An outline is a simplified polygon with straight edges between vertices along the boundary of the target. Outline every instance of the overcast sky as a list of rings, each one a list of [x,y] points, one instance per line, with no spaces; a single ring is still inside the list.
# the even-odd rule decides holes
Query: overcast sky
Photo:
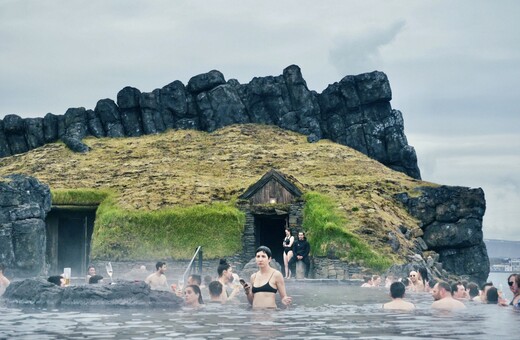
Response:
[[[247,84],[255,76],[280,75],[285,67],[292,64],[299,65],[310,89],[319,92],[345,76],[380,70],[388,75],[393,93],[392,107],[403,113],[408,141],[416,149],[423,179],[441,184],[482,187],[486,193],[487,210],[484,220],[484,238],[520,240],[520,111],[519,107],[520,59],[520,1],[388,1],[175,1],[87,0],[39,1],[0,0],[0,118],[13,113],[25,117],[42,117],[48,112],[62,114],[70,107],[94,108],[99,99],[116,98],[117,92],[127,85],[148,93],[177,79],[186,84],[192,76],[217,68],[226,76]]]

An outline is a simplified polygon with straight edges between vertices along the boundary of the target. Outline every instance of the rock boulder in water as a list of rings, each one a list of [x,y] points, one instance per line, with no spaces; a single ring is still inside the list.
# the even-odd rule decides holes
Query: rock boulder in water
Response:
[[[3,299],[10,305],[27,305],[39,307],[66,307],[79,306],[108,307],[137,307],[178,309],[182,304],[182,299],[171,292],[163,291],[155,291],[150,289],[149,285],[141,281],[136,282],[126,281],[118,281],[114,284],[102,284],[59,287],[42,279],[25,279],[27,280],[12,282],[3,295]]]

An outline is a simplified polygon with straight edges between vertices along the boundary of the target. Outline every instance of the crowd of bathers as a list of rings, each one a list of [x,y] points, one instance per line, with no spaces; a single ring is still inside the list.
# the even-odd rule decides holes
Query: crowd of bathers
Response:
[[[402,310],[411,310],[415,309],[415,305],[409,302],[404,299],[406,293],[427,293],[431,294],[434,301],[431,306],[433,309],[450,310],[457,310],[466,308],[466,303],[473,303],[494,304],[502,306],[512,306],[516,310],[520,310],[520,274],[510,274],[507,281],[510,290],[513,294],[513,298],[510,302],[504,298],[503,293],[500,288],[501,284],[497,289],[492,282],[486,282],[479,287],[478,283],[461,280],[449,282],[432,279],[429,279],[426,268],[420,268],[416,271],[411,271],[407,277],[401,278],[390,276],[385,277],[385,287],[389,288],[392,301],[383,305],[383,309]],[[366,276],[361,287],[377,287],[381,286],[382,280],[378,274],[371,276]]]
[[[254,308],[278,308],[274,298],[278,292],[282,305],[291,305],[292,299],[286,294],[284,278],[281,272],[271,267],[270,262],[272,258],[271,250],[267,247],[261,245],[256,252],[255,258],[258,269],[247,281],[239,277],[233,270],[232,266],[224,259],[220,260],[219,264],[216,269],[217,277],[206,275],[203,280],[200,275],[192,274],[186,278],[186,283],[182,277],[178,282],[169,285],[166,278],[167,264],[161,261],[156,263],[156,271],[145,278],[144,282],[148,284],[152,290],[161,290],[171,292],[184,299],[184,303],[186,307],[198,308],[204,305],[204,300],[209,304],[225,304],[239,302],[238,296],[244,295]],[[500,288],[495,287],[492,282],[487,282],[479,287],[476,283],[462,280],[452,282],[438,281],[429,277],[426,268],[420,268],[416,271],[411,271],[407,277],[399,278],[390,275],[386,277],[384,286],[389,289],[392,300],[383,305],[383,309],[398,310],[415,310],[415,304],[405,300],[405,293],[430,293],[433,298],[432,309],[455,310],[464,309],[468,303],[475,303],[494,304],[502,306],[512,306],[516,310],[520,310],[520,274],[512,274],[508,276],[507,283],[514,299],[508,301],[504,298]],[[103,283],[103,277],[96,272],[95,266],[89,266],[86,278],[86,284],[98,284]],[[365,277],[362,287],[382,287],[382,278],[377,275]],[[0,263],[0,296],[10,283],[4,275],[5,266]],[[67,283],[63,275],[49,277],[48,281],[59,286],[66,286]],[[146,273],[146,269],[143,265],[138,269],[141,274]]]

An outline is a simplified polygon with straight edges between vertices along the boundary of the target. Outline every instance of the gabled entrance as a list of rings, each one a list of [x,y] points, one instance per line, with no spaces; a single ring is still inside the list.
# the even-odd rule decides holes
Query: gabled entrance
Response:
[[[280,264],[283,265],[283,248],[282,243],[285,236],[284,230],[287,225],[295,231],[301,230],[303,202],[300,198],[303,194],[301,190],[293,183],[298,181],[273,169],[265,174],[259,181],[249,187],[239,198],[243,200],[239,205],[246,215],[246,223],[243,236],[243,252],[244,262],[248,262],[255,255],[254,252],[258,246],[264,245],[270,248],[273,254],[273,258]]]

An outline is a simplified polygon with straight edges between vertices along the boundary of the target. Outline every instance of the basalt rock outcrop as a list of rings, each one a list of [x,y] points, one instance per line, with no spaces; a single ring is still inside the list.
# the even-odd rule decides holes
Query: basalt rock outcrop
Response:
[[[61,140],[75,152],[88,152],[88,147],[81,141],[85,136],[104,137],[138,136],[159,133],[169,129],[197,129],[210,132],[231,124],[252,123],[274,125],[307,135],[309,143],[325,138],[353,148],[397,171],[403,172],[414,178],[421,179],[415,151],[408,143],[404,131],[402,112],[392,109],[390,102],[392,95],[389,81],[384,73],[376,71],[355,76],[347,76],[340,81],[330,85],[320,94],[309,90],[298,66],[292,65],[283,70],[283,74],[278,76],[255,77],[247,84],[242,84],[233,79],[226,81],[222,73],[215,70],[192,77],[186,86],[181,81],[175,81],[161,88],[148,93],[131,87],[124,87],[117,95],[117,103],[110,99],[100,99],[93,111],[81,107],[68,109],[64,115],[47,114],[44,118],[22,118],[13,114],[5,116],[0,122],[0,158],[25,152],[45,144]]]
[[[45,273],[46,237],[46,229],[45,218],[51,207],[51,197],[49,187],[32,177],[14,174],[0,179],[0,263],[4,263],[9,270],[9,274],[18,277],[27,277],[40,275]]]
[[[7,288],[2,297],[8,305],[21,306],[31,306],[44,308],[69,307],[92,307],[96,308],[109,307],[123,307],[179,309],[182,305],[182,299],[171,292],[151,290],[148,284],[141,281],[137,282],[122,281],[118,281],[114,284],[100,284],[59,287],[42,279],[27,279],[25,280],[12,282]]]
[[[455,275],[468,275],[472,281],[482,283],[487,279],[489,272],[489,260],[482,232],[482,221],[486,206],[483,189],[474,189],[462,187],[439,186],[441,187],[425,187],[421,188],[422,195],[418,197],[411,197],[407,194],[400,194],[395,196],[408,210],[413,216],[420,220],[420,226],[424,233],[422,238],[427,248],[439,254],[438,262],[442,263],[442,268]]]

